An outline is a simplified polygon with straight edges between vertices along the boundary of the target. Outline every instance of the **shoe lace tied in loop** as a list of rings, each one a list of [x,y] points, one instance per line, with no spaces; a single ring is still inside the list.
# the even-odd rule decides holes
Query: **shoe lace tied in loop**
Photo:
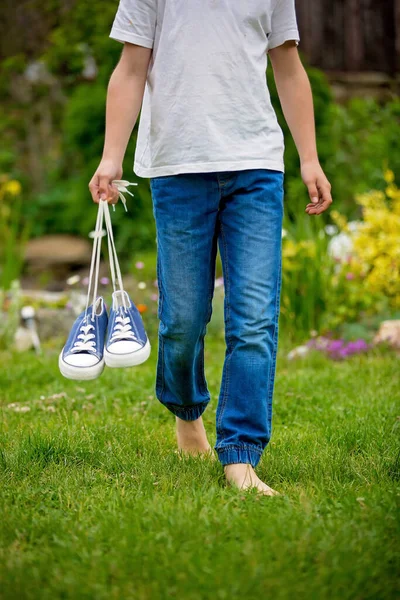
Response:
[[[136,336],[134,332],[132,331],[131,320],[127,313],[122,309],[115,320],[113,331],[112,335],[110,339],[110,343],[112,343],[123,340],[131,340],[138,341]]]
[[[79,332],[83,332],[78,335],[76,340],[71,351],[72,353],[81,352],[90,352],[96,350],[96,344],[95,340],[96,336],[90,331],[94,329],[94,327],[92,324],[83,324],[80,328]]]
[[[112,280],[114,291],[116,291],[116,278],[118,278],[118,284],[121,291],[123,291],[122,277],[116,252],[112,229],[111,218],[107,201],[100,201],[98,207],[98,211],[95,228],[93,236],[94,240],[93,245],[89,277],[89,281],[85,314],[85,322],[87,323],[87,314],[90,302],[91,294],[93,289],[92,302],[92,313],[91,317],[93,322],[95,315],[95,306],[97,297],[101,250],[101,239],[104,235],[103,228],[103,220],[105,220],[107,232],[110,261],[110,265]],[[133,195],[127,188],[130,185],[138,185],[125,180],[113,180],[112,182],[118,189],[120,198],[127,212],[125,193]],[[125,304],[125,294],[122,294],[124,307],[127,308]]]

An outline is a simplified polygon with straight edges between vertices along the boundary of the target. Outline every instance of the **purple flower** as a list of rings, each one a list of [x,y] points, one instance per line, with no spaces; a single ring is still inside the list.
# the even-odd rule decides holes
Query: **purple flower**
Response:
[[[158,301],[158,294],[151,294],[151,296],[150,296],[152,301]]]
[[[346,275],[346,279],[348,280],[352,280],[356,277],[355,276],[352,272],[348,272]]]
[[[359,339],[357,340],[349,343],[355,352],[358,352],[367,350],[369,347],[365,340],[361,339]]]
[[[87,277],[86,277],[82,280],[82,284],[85,286],[88,286],[89,282],[89,278]]]
[[[140,261],[139,261],[135,263],[135,267],[138,269],[143,269],[145,265],[144,262]]]
[[[341,360],[358,353],[364,352],[370,348],[370,346],[364,339],[360,338],[354,341],[345,342],[343,339],[332,339],[329,337],[323,336],[319,336],[306,342],[306,346],[325,352],[328,357],[334,360]]]
[[[327,351],[330,352],[335,352],[341,350],[344,344],[343,340],[331,340],[327,346]]]
[[[109,278],[105,277],[103,277],[100,279],[100,283],[103,285],[108,285],[110,282]]]

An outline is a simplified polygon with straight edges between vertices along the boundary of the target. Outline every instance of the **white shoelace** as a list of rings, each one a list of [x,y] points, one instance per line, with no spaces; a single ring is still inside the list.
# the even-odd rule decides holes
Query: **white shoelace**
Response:
[[[95,327],[91,324],[86,325],[82,325],[79,331],[83,333],[78,334],[77,340],[74,344],[71,353],[82,352],[95,351],[96,347],[95,338],[94,334],[89,332]]]
[[[118,341],[128,340],[132,340],[137,342],[138,340],[135,334],[132,330],[131,322],[130,321],[130,317],[119,314],[116,318],[114,327],[112,335],[110,339],[111,344]]]
[[[116,284],[116,271],[120,290],[123,292],[123,284],[112,231],[112,224],[107,201],[99,201],[98,210],[95,228],[93,236],[94,240],[93,245],[90,269],[88,289],[85,312],[85,317],[79,330],[79,333],[71,350],[72,353],[84,352],[96,352],[96,336],[93,332],[94,328],[93,322],[96,314],[98,285],[101,251],[101,239],[103,236],[103,220],[105,219],[107,231],[111,273],[114,292],[117,291]],[[115,331],[116,339],[136,339],[136,337],[131,330],[130,321],[129,317],[122,318],[119,315],[116,320]],[[126,188],[131,185],[138,185],[125,180],[113,180],[112,183],[117,187],[119,194],[119,198],[122,202],[127,212],[126,199],[123,193],[133,194]],[[88,311],[92,289],[93,287],[91,323],[88,322]],[[125,297],[124,293],[122,295],[125,309]],[[113,208],[115,211],[115,204]]]
[[[93,287],[92,306],[92,321],[94,320],[95,312],[95,305],[97,297],[101,250],[101,239],[103,236],[103,220],[105,220],[107,232],[110,258],[110,265],[113,288],[116,292],[116,267],[119,287],[123,292],[123,286],[121,272],[119,266],[112,230],[112,226],[109,208],[107,201],[99,201],[98,210],[95,228],[93,236],[94,240],[93,244],[86,307],[85,312],[87,321],[87,313],[90,302],[91,292]],[[125,180],[113,180],[112,183],[117,187],[122,204],[127,212],[126,201],[123,192],[133,195],[127,188],[130,185],[138,185]]]
[[[134,197],[134,194],[127,189],[128,186],[132,185],[137,186],[138,184],[137,183],[133,183],[126,180],[113,180],[112,183],[117,187],[119,194],[119,198],[123,204],[126,212],[127,212],[126,199],[124,195],[122,194],[127,193]],[[113,203],[113,209],[115,212],[115,206]]]
[[[110,215],[107,203],[104,207],[104,215],[107,233],[109,256],[110,267],[112,283],[114,292],[119,291],[122,299],[122,307],[119,308],[119,313],[115,320],[113,331],[110,339],[110,343],[126,340],[132,340],[138,342],[138,338],[132,329],[131,319],[127,312],[128,307],[126,303],[126,293],[123,286],[123,282],[113,235],[112,224]],[[126,189],[126,182],[122,182],[124,183]]]

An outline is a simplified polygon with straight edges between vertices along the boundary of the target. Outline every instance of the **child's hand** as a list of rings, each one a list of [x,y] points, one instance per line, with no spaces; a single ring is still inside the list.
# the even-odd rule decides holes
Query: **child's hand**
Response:
[[[103,159],[100,163],[89,184],[89,188],[94,202],[98,204],[100,200],[106,200],[110,204],[117,204],[119,196],[117,188],[111,184],[112,181],[121,179],[123,171],[122,166],[109,159]]]
[[[301,173],[304,184],[307,186],[311,202],[306,207],[305,211],[310,215],[318,215],[325,211],[329,207],[332,202],[331,191],[331,185],[325,175],[318,161],[312,161],[307,163],[303,163],[301,169]]]

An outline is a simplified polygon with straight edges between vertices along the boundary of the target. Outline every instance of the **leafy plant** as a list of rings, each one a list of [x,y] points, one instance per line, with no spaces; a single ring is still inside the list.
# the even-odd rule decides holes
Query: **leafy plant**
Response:
[[[345,105],[334,104],[330,105],[330,136],[332,151],[329,156],[329,160],[325,164],[326,172],[332,183],[332,188],[335,206],[350,219],[357,218],[360,212],[359,205],[353,201],[355,195],[374,189],[384,191],[385,183],[382,178],[382,170],[385,164],[389,161],[394,172],[400,172],[400,99],[396,98],[385,104],[370,98],[354,98]]]
[[[339,260],[332,282],[332,294],[327,319],[334,326],[338,326],[344,321],[356,321],[364,314],[379,314],[398,311],[400,306],[400,191],[395,184],[393,171],[387,169],[384,176],[386,186],[385,191],[375,190],[357,195],[355,199],[362,212],[362,222],[348,222],[346,218],[337,211],[332,211],[331,215],[336,223],[343,238],[348,240],[346,260]]]
[[[0,179],[0,289],[8,290],[11,284],[14,280],[18,279],[22,270],[25,244],[28,238],[29,232],[29,224],[23,219],[21,187],[20,182],[8,178],[8,176],[3,175]]]
[[[302,226],[291,223],[289,219],[285,220],[284,236],[282,244],[282,280],[281,317],[284,329],[288,332],[294,340],[310,335],[311,331],[320,330],[321,323],[327,309],[330,283],[333,272],[334,264],[327,252],[328,239],[323,228],[317,221],[303,218],[300,222]]]
[[[15,334],[17,330],[20,320],[20,313],[22,302],[19,280],[15,280],[10,283],[8,292],[0,287],[0,349],[10,349],[13,343]]]

